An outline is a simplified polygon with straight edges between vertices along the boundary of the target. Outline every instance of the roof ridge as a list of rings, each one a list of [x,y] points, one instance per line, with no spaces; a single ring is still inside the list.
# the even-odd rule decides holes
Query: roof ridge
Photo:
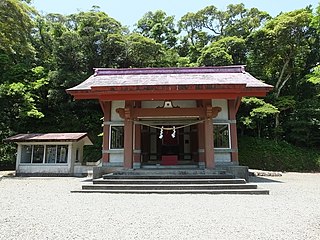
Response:
[[[147,75],[154,74],[179,74],[183,73],[186,74],[209,73],[241,73],[245,72],[245,65],[232,65],[230,66],[225,66],[203,67],[179,67],[157,68],[95,68],[94,76],[111,75],[138,75],[149,74]]]

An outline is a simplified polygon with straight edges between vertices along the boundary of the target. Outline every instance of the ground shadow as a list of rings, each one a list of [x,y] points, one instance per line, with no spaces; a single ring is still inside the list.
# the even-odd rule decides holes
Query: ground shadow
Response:
[[[283,182],[279,180],[281,179],[277,180],[271,179],[266,176],[265,177],[259,176],[250,176],[249,178],[249,182],[252,183],[283,183]],[[281,178],[280,176],[279,178]]]
[[[93,179],[91,178],[83,177],[79,178],[81,177],[76,177],[80,179],[80,182],[93,182]]]

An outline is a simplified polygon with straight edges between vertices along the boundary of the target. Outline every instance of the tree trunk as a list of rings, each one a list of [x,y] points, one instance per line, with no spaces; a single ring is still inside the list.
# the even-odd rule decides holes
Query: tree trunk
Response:
[[[275,114],[275,128],[278,128],[280,124],[280,113],[281,112]]]

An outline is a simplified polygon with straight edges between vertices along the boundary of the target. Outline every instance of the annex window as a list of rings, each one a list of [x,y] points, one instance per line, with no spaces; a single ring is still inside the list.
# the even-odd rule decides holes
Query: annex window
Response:
[[[54,145],[47,145],[46,148],[46,157],[45,162],[48,163],[55,163],[56,161],[57,151],[57,147]]]
[[[32,151],[33,146],[31,145],[22,145],[21,154],[21,163],[31,163]]]
[[[214,147],[217,148],[222,148],[226,149],[230,148],[230,131],[229,124],[214,124]]]
[[[57,148],[57,163],[67,163],[68,147],[67,145],[58,145]]]
[[[43,163],[44,155],[44,146],[42,145],[34,145],[33,148],[33,154],[32,163]]]
[[[21,152],[21,163],[43,164],[46,164],[67,163],[68,153],[68,145],[22,145]]]
[[[120,126],[112,125],[110,127],[110,149],[123,149],[124,147],[124,126]]]

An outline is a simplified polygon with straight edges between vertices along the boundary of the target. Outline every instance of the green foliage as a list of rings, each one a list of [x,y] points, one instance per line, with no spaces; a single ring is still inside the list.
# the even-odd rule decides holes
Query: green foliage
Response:
[[[164,44],[168,48],[172,48],[176,46],[179,31],[175,27],[174,20],[174,16],[167,16],[165,12],[160,10],[158,10],[154,12],[148,12],[137,22],[136,27],[136,31],[146,37],[153,39],[158,43]]]
[[[208,47],[205,47],[202,51],[200,56],[197,61],[198,65],[211,66],[229,65],[236,64],[244,64],[245,62],[246,48],[244,39],[236,37],[224,37],[215,42],[211,43]]]
[[[320,84],[320,66],[317,66],[313,68],[311,73],[307,75],[306,74],[307,82],[309,82],[313,84]]]
[[[254,32],[248,37],[247,42],[250,49],[248,62],[253,71],[254,75],[265,79],[274,86],[275,98],[279,97],[283,89],[288,91],[289,89],[291,94],[294,90],[295,84],[299,79],[301,72],[306,68],[307,58],[310,53],[311,46],[310,35],[313,31],[310,25],[312,18],[312,12],[308,9],[301,9],[294,11],[281,14],[267,22],[264,27]]]
[[[204,50],[198,60],[199,67],[200,66],[220,66],[231,65],[232,63],[232,56],[227,53],[223,48],[213,46]]]
[[[162,45],[158,43],[154,40],[143,36],[137,33],[132,33],[134,34],[129,35],[127,39],[127,50],[126,67],[152,67],[159,66],[161,61],[164,56],[164,50]]]
[[[306,99],[298,103],[295,110],[288,116],[288,120],[285,126],[285,131],[286,129],[287,134],[286,138],[291,142],[298,146],[313,147],[319,147],[320,135],[320,101],[318,97],[316,98]]]
[[[251,168],[256,169],[268,170],[283,171],[320,171],[320,151],[309,149],[297,147],[288,143],[284,141],[276,141],[268,139],[257,138],[249,137],[240,137],[239,140],[239,161],[241,165],[245,165]]]
[[[253,97],[249,98],[243,98],[242,100],[242,104],[240,110],[240,112],[237,117],[238,117],[238,127],[240,127],[242,131],[242,136],[244,133],[245,129],[250,129],[258,131],[256,133],[258,137],[261,137],[262,130],[266,130],[266,126],[268,125],[268,121],[276,114],[280,112],[279,111],[276,107],[269,103],[266,103],[264,100]]]
[[[1,0],[0,3],[0,53],[3,53],[7,55],[16,62],[20,61],[25,58],[32,58],[34,53],[34,49],[30,41],[32,36],[32,32],[33,22],[31,17],[35,14],[35,10],[26,4],[18,0]]]

